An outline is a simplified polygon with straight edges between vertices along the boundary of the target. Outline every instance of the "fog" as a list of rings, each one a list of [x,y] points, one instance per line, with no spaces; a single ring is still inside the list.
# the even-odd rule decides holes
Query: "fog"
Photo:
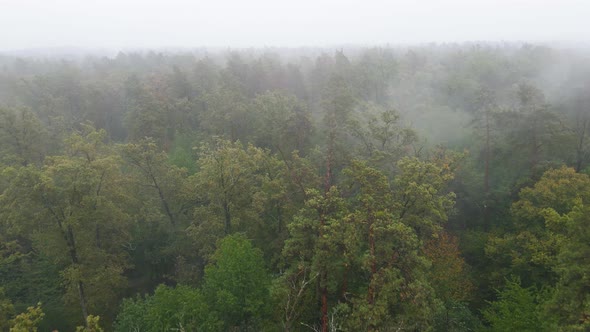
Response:
[[[167,1],[125,0],[82,1],[76,0],[0,0],[0,51],[8,52],[17,50],[41,48],[74,48],[113,49],[183,47],[292,47],[309,46],[409,44],[435,42],[493,41],[566,42],[588,42],[590,4],[581,0],[498,0],[402,1],[370,0],[366,1],[322,0],[279,1],[273,0],[234,1],[230,0],[204,1],[171,0]]]
[[[211,331],[590,331],[590,227],[590,1],[572,0],[356,0],[193,0],[0,0],[0,331]]]

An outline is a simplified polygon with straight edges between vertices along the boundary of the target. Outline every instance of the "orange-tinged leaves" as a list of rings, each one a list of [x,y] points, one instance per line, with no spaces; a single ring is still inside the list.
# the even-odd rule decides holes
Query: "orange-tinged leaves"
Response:
[[[443,231],[435,238],[426,243],[424,250],[425,255],[431,260],[432,264],[430,271],[430,280],[438,295],[442,300],[447,301],[451,300],[458,301],[468,300],[473,290],[473,285],[468,277],[467,265],[461,255],[458,245],[458,240],[455,236],[450,235]]]

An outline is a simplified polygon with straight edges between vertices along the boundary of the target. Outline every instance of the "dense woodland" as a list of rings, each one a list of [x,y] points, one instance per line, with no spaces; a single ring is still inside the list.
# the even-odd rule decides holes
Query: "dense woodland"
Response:
[[[2,56],[0,62],[0,330],[21,331],[359,331],[586,331],[590,329],[590,51],[522,44],[452,44],[392,48],[203,50],[192,52],[142,52],[103,56],[56,58]]]

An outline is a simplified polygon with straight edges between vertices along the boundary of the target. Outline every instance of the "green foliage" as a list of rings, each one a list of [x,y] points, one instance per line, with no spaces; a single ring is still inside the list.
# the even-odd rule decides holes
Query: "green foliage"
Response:
[[[125,118],[130,138],[133,140],[143,139],[145,137],[152,137],[160,146],[168,143],[167,127],[169,118],[167,114],[172,109],[166,95],[164,95],[160,92],[156,82],[150,82],[153,84],[144,84],[135,76],[131,76],[126,83],[126,105],[127,113]]]
[[[100,317],[98,316],[89,315],[87,318],[86,322],[86,326],[80,326],[76,328],[76,332],[104,332],[104,331],[99,325]]]
[[[351,129],[354,135],[359,141],[358,151],[357,154],[367,159],[388,175],[394,174],[396,170],[395,166],[398,160],[407,154],[407,152],[418,139],[416,132],[402,123],[401,115],[394,109],[384,109],[378,105],[370,104],[362,105],[362,109],[356,114],[356,119],[351,120]]]
[[[205,95],[204,99],[210,112],[204,112],[200,114],[199,121],[204,131],[210,136],[222,136],[233,141],[240,140],[245,141],[249,141],[249,137],[252,132],[250,125],[255,122],[248,106],[248,100],[241,90],[242,88],[236,78],[229,75],[224,75],[222,84],[211,92]]]
[[[441,225],[446,221],[455,201],[455,192],[445,192],[446,186],[454,177],[453,168],[454,157],[445,157],[433,162],[423,161],[416,158],[404,158],[397,163],[401,173],[394,178],[393,186],[396,190],[394,197],[395,209],[404,223],[413,228],[421,240],[429,238],[440,230]]]
[[[61,267],[60,273],[66,289],[66,302],[79,303],[82,313],[88,312],[89,308],[100,313],[107,313],[118,289],[125,284],[123,273],[127,265],[123,244],[127,241],[126,230],[129,224],[129,217],[124,208],[127,198],[118,160],[104,143],[105,132],[87,126],[82,133],[73,134],[67,141],[67,154],[48,158],[43,168],[28,166],[13,170],[14,178],[1,197],[4,207],[11,207],[2,211],[8,224],[16,233],[31,241],[34,247]]]
[[[40,302],[34,307],[28,307],[26,312],[24,312],[16,316],[11,322],[10,332],[38,332],[38,326],[43,319],[45,315],[42,310]]]
[[[73,323],[68,322],[72,315],[72,310],[63,304],[62,297],[63,283],[59,275],[60,267],[47,257],[37,253],[27,252],[26,242],[21,240],[4,241],[0,235],[0,282],[1,286],[0,291],[0,314],[0,323],[0,330],[8,330],[7,323],[13,313],[23,310],[36,301],[44,303],[45,318],[38,327],[43,330],[52,328],[62,330],[72,329]],[[7,229],[3,232],[5,237],[14,236],[12,230]]]
[[[281,322],[283,328],[287,331],[293,330],[302,321],[310,321],[310,316],[314,317],[314,313],[309,310],[316,305],[314,290],[319,273],[310,274],[309,268],[300,263],[291,270],[274,279],[270,289],[272,299],[272,303],[276,303],[274,309],[275,321]]]
[[[208,303],[199,289],[192,288],[188,286],[179,285],[173,288],[161,285],[155,291],[153,295],[144,298],[128,299],[124,300],[115,322],[115,331],[143,331],[148,332],[181,330],[182,331],[220,331],[220,325],[215,312],[211,310]]]
[[[473,285],[468,272],[468,267],[462,257],[458,245],[458,239],[453,237],[443,231],[435,238],[426,243],[424,249],[425,254],[431,262],[431,266],[428,273],[428,278],[432,286],[436,292],[438,298],[442,300],[444,304],[453,306],[460,303],[471,299],[473,290]]]
[[[257,146],[266,147],[281,153],[288,153],[295,150],[302,151],[307,147],[312,128],[309,111],[295,96],[276,91],[273,91],[258,95],[254,100],[252,108],[258,122],[256,128],[256,136],[253,142],[257,143]]]
[[[317,302],[310,307],[316,315],[321,311],[327,313],[321,317],[327,319],[328,295],[334,296],[339,290],[346,274],[346,266],[352,258],[350,245],[352,225],[346,217],[347,209],[346,201],[342,199],[339,189],[333,186],[323,196],[317,189],[306,189],[305,194],[305,207],[294,218],[288,226],[290,236],[285,243],[283,250],[284,259],[290,264],[290,268],[285,272],[283,282],[289,282],[283,285],[292,297],[297,289],[304,291],[309,288],[304,284],[310,280],[317,279],[321,297],[324,304],[321,309],[317,307]],[[291,319],[302,313],[300,309],[291,308],[291,315],[285,319],[284,324],[291,327],[294,323]],[[290,303],[283,303],[283,309],[288,311]],[[296,295],[294,299],[302,300],[300,295]]]
[[[27,165],[32,163],[37,164],[41,163],[47,150],[46,133],[42,124],[34,113],[27,109],[19,109],[17,110],[0,108],[0,143],[1,162],[11,165]]]
[[[470,309],[467,303],[451,301],[447,301],[437,312],[435,318],[433,330],[443,332],[447,331],[450,332],[456,332],[479,331],[483,330],[482,324],[478,317]]]
[[[423,162],[416,159],[404,158],[398,164],[401,173],[393,180],[394,191],[383,174],[360,163],[353,163],[351,169],[346,171],[359,187],[357,199],[361,205],[351,217],[355,221],[368,226],[368,234],[361,236],[362,242],[366,243],[368,252],[362,256],[361,266],[370,273],[367,296],[361,296],[354,301],[354,309],[351,315],[351,326],[355,329],[369,329],[381,326],[396,326],[400,328],[413,328],[424,329],[430,326],[437,304],[433,294],[433,290],[426,277],[427,273],[428,261],[420,249],[422,241],[434,236],[442,223],[446,221],[448,212],[453,204],[454,195],[444,193],[444,187],[453,176],[448,159],[443,159],[436,162]],[[404,300],[412,298],[410,302]]]
[[[516,231],[501,238],[493,238],[488,247],[488,254],[497,257],[504,255],[514,271],[518,271],[531,283],[540,283],[556,288],[550,303],[551,310],[557,313],[561,323],[572,328],[583,328],[587,323],[585,318],[588,314],[588,296],[584,286],[586,273],[589,234],[586,229],[587,217],[587,203],[590,199],[590,178],[584,174],[577,173],[572,169],[563,167],[559,169],[547,171],[534,186],[523,189],[520,193],[520,200],[514,203],[512,212],[516,220]]]
[[[152,138],[142,138],[133,143],[126,144],[119,147],[122,155],[125,159],[134,169],[138,186],[136,194],[146,194],[142,198],[161,207],[161,211],[173,226],[180,222],[180,208],[173,203],[180,205],[179,189],[185,179],[186,170],[170,164],[168,160],[168,156],[157,144]],[[145,192],[147,187],[149,192]]]
[[[241,233],[227,236],[218,242],[218,247],[211,258],[211,263],[206,267],[203,288],[204,296],[218,314],[226,329],[239,327],[244,328],[248,326],[255,327],[268,315],[270,307],[269,287],[270,283],[269,275],[266,269],[261,250],[253,247],[250,241]]]
[[[19,317],[42,330],[70,330],[86,321],[85,330],[100,330],[97,317],[107,331],[116,315],[116,331],[222,330],[368,330],[473,331],[481,328],[474,314],[492,300],[485,316],[494,329],[507,330],[503,323],[533,322],[541,330],[587,330],[590,323],[588,206],[590,181],[584,170],[589,161],[588,75],[590,68],[578,51],[559,52],[535,45],[493,45],[479,44],[343,50],[336,51],[278,50],[172,54],[147,52],[71,61],[0,57],[0,285],[0,329],[8,330],[7,321],[33,303],[44,302],[42,321],[32,312]],[[519,277],[523,286],[508,285],[495,302],[495,292],[511,274]],[[557,82],[548,72],[563,73]]]
[[[194,147],[195,140],[194,135],[184,134],[176,134],[174,144],[168,156],[171,165],[186,169],[189,175],[191,175],[195,173],[197,169],[196,166],[196,155]]]
[[[114,324],[115,328],[115,331],[147,331],[149,328],[148,322],[152,319],[146,316],[149,308],[149,298],[144,299],[138,296],[137,298],[130,298],[124,299],[119,310]]]
[[[115,331],[177,331],[218,331],[220,327],[215,312],[211,311],[200,290],[187,286],[179,285],[172,288],[160,284],[153,295],[144,298],[128,299],[124,300],[115,323]]]
[[[9,323],[10,319],[14,314],[15,311],[12,302],[6,296],[3,288],[0,288],[0,330],[7,330],[9,327]]]
[[[544,314],[542,306],[543,300],[540,293],[534,288],[523,288],[519,279],[513,279],[511,280],[506,280],[506,284],[502,290],[498,292],[498,300],[489,303],[489,307],[482,311],[483,317],[490,325],[490,331],[554,331],[556,327],[552,325],[551,317]]]
[[[216,241],[225,235],[237,232],[243,232],[253,239],[255,244],[264,249],[266,257],[272,257],[281,247],[286,231],[286,219],[291,212],[287,196],[284,165],[266,150],[249,145],[245,148],[239,141],[234,143],[224,140],[218,140],[215,146],[204,146],[198,162],[198,172],[189,178],[188,194],[191,200],[201,202],[193,208],[193,222],[187,231],[199,245],[199,254],[207,257],[212,254]]]

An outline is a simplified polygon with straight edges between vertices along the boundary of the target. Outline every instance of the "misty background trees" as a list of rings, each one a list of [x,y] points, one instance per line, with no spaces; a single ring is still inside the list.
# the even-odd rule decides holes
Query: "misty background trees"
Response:
[[[585,330],[589,324],[587,203],[590,187],[589,52],[522,44],[448,44],[406,48],[262,49],[184,53],[120,53],[113,57],[44,58],[0,56],[0,328],[17,331],[38,325],[39,330],[136,331],[307,331],[505,331],[525,326],[534,330]]]

